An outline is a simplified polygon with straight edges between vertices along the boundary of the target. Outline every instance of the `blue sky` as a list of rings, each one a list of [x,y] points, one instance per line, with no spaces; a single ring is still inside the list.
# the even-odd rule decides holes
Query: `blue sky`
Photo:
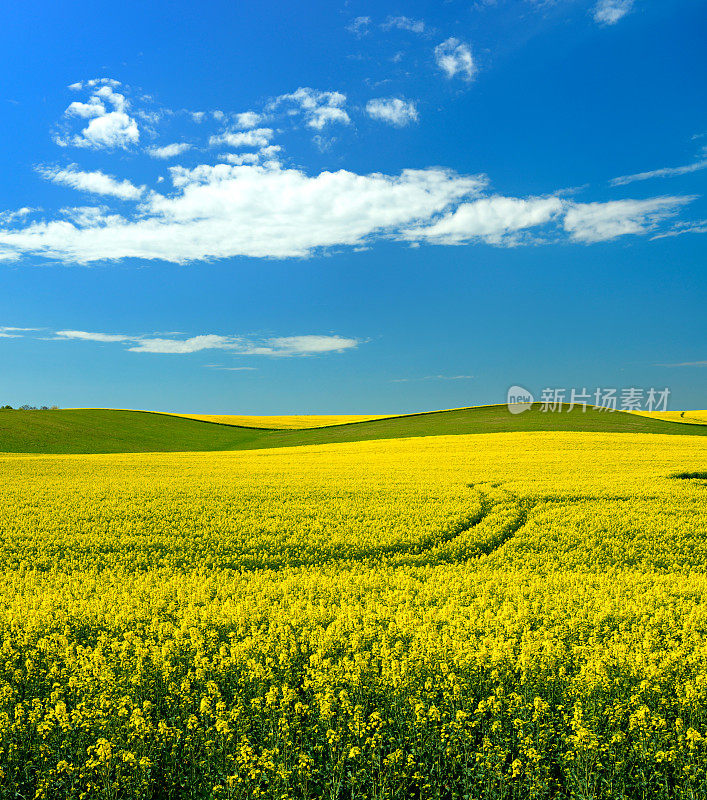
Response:
[[[16,4],[6,10],[2,31],[0,219],[0,402],[240,413],[398,412],[505,401],[508,386],[518,384],[538,394],[544,387],[670,387],[672,408],[707,408],[706,237],[705,3],[658,0],[486,0],[482,2],[266,2],[258,4],[161,2]]]

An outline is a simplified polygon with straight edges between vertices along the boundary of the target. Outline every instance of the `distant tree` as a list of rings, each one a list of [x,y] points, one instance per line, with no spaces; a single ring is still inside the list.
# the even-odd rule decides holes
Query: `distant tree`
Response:
[[[13,407],[10,405],[5,405],[1,407],[0,406],[0,410],[13,410]]]
[[[28,404],[24,404],[18,408],[21,410],[28,411],[32,410],[36,410],[38,409],[34,406]]]
[[[49,410],[59,410],[59,407],[56,405],[52,405]]]

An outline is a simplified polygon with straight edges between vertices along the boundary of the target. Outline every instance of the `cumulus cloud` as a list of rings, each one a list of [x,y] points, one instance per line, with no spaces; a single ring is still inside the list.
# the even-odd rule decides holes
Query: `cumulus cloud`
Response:
[[[492,244],[515,243],[509,236],[522,230],[546,224],[563,210],[563,201],[557,196],[524,199],[499,196],[494,196],[460,204],[453,212],[444,215],[432,224],[408,229],[401,234],[401,238],[413,241],[425,240],[437,244],[458,245],[477,239]]]
[[[435,59],[438,66],[448,78],[458,77],[468,82],[473,79],[477,70],[469,45],[455,38],[451,37],[437,46],[434,51]]]
[[[626,185],[633,182],[665,177],[673,177],[687,174],[707,168],[707,158],[694,163],[678,167],[671,167],[658,169],[615,178],[610,181],[611,185],[616,186]]]
[[[160,147],[156,146],[147,148],[146,152],[154,158],[163,159],[169,159],[180,155],[191,148],[191,144],[184,142],[180,143],[173,143]]]
[[[660,222],[676,214],[681,207],[696,198],[689,196],[667,196],[640,200],[625,200],[579,204],[570,204],[564,216],[564,228],[574,240],[589,243],[610,240],[626,234],[642,234],[651,231]]]
[[[86,128],[78,135],[73,137],[70,143],[76,146],[87,147],[96,149],[105,148],[126,148],[131,144],[136,144],[139,139],[139,131],[136,121],[123,112],[114,111],[92,119]]]
[[[274,131],[269,128],[257,128],[259,129],[237,132],[227,132],[217,135],[211,136],[208,143],[212,146],[226,146],[235,148],[246,147],[264,147],[268,145],[274,135]]]
[[[327,125],[334,123],[349,124],[350,117],[343,107],[346,101],[346,95],[336,91],[320,91],[307,87],[300,87],[293,93],[281,95],[269,104],[269,109],[273,110],[284,104],[294,105],[303,113],[308,126],[316,130],[321,130]]]
[[[377,173],[362,175],[344,170],[310,175],[272,163],[262,166],[220,164],[199,166],[191,170],[175,166],[169,170],[176,191],[170,196],[153,192],[147,196],[133,219],[95,209],[93,214],[82,213],[73,218],[34,222],[22,227],[0,229],[0,248],[20,254],[35,253],[72,264],[129,258],[158,259],[180,263],[199,260],[240,256],[285,258],[309,256],[315,249],[364,244],[372,236],[390,236],[411,225],[438,215],[463,199],[479,194],[487,181],[477,176],[463,176],[445,169],[407,170],[396,176]]]
[[[513,245],[548,237],[546,227],[580,242],[604,241],[628,234],[662,234],[659,223],[672,217],[692,196],[665,197],[580,204],[563,199],[560,192],[550,196],[523,198],[487,195],[485,176],[466,176],[440,168],[405,170],[397,176],[378,173],[364,175],[345,170],[309,175],[299,169],[287,169],[274,160],[251,164],[259,155],[250,153],[237,157],[241,163],[202,164],[192,168],[170,166],[172,191],[144,193],[135,211],[124,215],[98,205],[65,209],[51,219],[0,218],[0,259],[8,260],[32,253],[68,263],[84,264],[129,258],[156,259],[178,263],[242,256],[261,258],[304,258],[316,251],[342,246],[363,247],[380,238],[448,245],[480,241],[500,245]],[[76,171],[61,179],[82,188],[103,180],[103,190],[124,191],[126,197],[134,192],[112,177]]]
[[[240,128],[247,129],[256,127],[262,121],[262,115],[252,111],[238,113],[236,116],[236,125]]]
[[[70,88],[78,91],[86,87],[92,92],[87,103],[73,101],[66,109],[65,116],[68,122],[71,118],[90,119],[88,125],[76,134],[64,133],[55,137],[55,141],[62,146],[73,146],[97,149],[124,149],[139,142],[139,130],[136,120],[128,114],[129,104],[126,97],[115,89],[121,85],[117,81],[110,79],[99,79],[80,84],[73,84]]]
[[[377,98],[369,100],[366,106],[366,112],[371,118],[401,127],[418,120],[418,113],[414,103],[400,98]]]
[[[596,22],[603,25],[613,25],[630,12],[633,6],[633,0],[598,0],[592,10],[593,17]]]
[[[356,348],[361,340],[334,335],[306,335],[260,339],[252,336],[227,336],[215,334],[205,334],[184,338],[160,336],[132,336],[121,334],[109,334],[72,330],[56,331],[56,338],[62,340],[77,340],[104,343],[120,343],[129,345],[126,349],[131,352],[176,355],[184,355],[210,350],[226,350],[238,355],[287,357],[319,355],[343,351]]]
[[[229,153],[220,155],[219,159],[233,165],[256,164],[260,161],[260,153],[249,153],[237,154]]]
[[[96,99],[90,103],[73,102],[68,106],[65,113],[69,116],[77,116],[83,118],[91,118],[101,116],[106,113],[106,109],[104,105]]]
[[[136,186],[127,180],[118,180],[111,176],[99,171],[86,172],[78,169],[75,164],[63,169],[59,168],[43,167],[38,168],[39,173],[47,179],[55,183],[71,187],[78,190],[100,195],[111,196],[125,200],[137,200],[142,196],[145,190],[145,186]]]
[[[382,23],[381,27],[385,30],[395,28],[419,34],[423,33],[425,29],[425,24],[423,20],[415,19],[403,15],[399,16],[390,16]]]

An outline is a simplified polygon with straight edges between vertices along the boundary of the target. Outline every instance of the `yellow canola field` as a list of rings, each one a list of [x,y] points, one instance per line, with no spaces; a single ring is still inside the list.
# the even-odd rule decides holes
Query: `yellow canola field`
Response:
[[[640,415],[668,421],[697,424],[707,424],[707,410],[687,410],[683,411],[670,411],[658,412],[638,411],[632,412]]]
[[[0,455],[0,648],[0,796],[31,798],[607,798],[707,797],[707,477],[707,446],[701,437],[574,433],[508,433],[368,442],[251,452],[66,456]]]
[[[388,418],[396,415],[294,415],[272,416],[236,415],[188,414],[175,414],[170,415],[192,419],[223,424],[245,427],[272,429],[303,429],[323,427]]]

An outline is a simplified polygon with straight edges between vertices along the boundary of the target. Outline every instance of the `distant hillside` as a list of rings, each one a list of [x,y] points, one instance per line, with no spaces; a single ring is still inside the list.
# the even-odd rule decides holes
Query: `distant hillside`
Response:
[[[401,416],[305,430],[267,430],[202,421],[160,413],[98,409],[43,411],[0,411],[0,452],[43,453],[93,453],[232,450],[273,448],[379,439],[520,431],[597,431],[707,436],[707,426],[666,421],[631,413],[574,410],[570,412],[542,413],[537,403],[530,411],[516,415],[510,414],[505,404]]]

